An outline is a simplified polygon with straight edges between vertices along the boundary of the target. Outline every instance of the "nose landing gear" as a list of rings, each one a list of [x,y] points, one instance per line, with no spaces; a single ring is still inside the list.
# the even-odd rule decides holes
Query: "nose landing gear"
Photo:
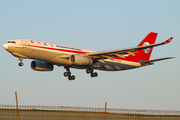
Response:
[[[24,59],[20,57],[17,59],[21,62],[17,65],[22,66],[24,65],[22,61]]]
[[[71,73],[69,67],[63,67],[65,68],[67,72],[64,72],[64,76],[67,77],[68,75],[68,80],[75,80],[75,76],[73,74],[71,77]]]

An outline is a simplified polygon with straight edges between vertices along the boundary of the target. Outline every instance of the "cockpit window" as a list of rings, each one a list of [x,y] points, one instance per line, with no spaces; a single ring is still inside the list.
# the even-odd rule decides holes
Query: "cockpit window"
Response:
[[[8,43],[17,43],[14,41],[8,41]]]
[[[34,43],[34,41],[29,41],[32,43]]]

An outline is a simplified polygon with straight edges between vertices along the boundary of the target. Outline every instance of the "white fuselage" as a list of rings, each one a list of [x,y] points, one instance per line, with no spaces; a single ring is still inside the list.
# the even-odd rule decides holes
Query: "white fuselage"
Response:
[[[55,65],[62,66],[69,66],[73,68],[86,69],[90,66],[82,66],[72,65],[70,61],[67,59],[70,55],[75,54],[83,54],[91,52],[95,52],[97,51],[90,50],[74,47],[56,44],[49,43],[45,42],[28,39],[16,39],[14,40],[10,40],[10,42],[5,44],[4,45],[3,47],[9,52],[16,57],[23,58],[33,59],[37,60],[46,61]],[[141,66],[142,65],[138,62],[126,61],[128,60],[124,59],[114,58],[114,60],[106,59],[105,58],[104,63],[98,62],[97,62],[91,66],[94,69],[112,71],[125,70],[130,69],[137,68]],[[11,41],[14,41],[14,43],[12,42],[11,44]]]

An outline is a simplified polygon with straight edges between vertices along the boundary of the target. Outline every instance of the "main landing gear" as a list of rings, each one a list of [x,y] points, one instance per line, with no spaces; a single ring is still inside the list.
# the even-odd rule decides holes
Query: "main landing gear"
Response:
[[[75,76],[73,75],[71,75],[70,68],[68,67],[63,67],[65,68],[67,72],[64,72],[64,76],[69,78],[67,79],[69,80],[75,80]],[[98,75],[98,73],[96,72],[93,73],[93,69],[87,69],[86,72],[88,75],[89,73],[91,77],[97,77]]]
[[[88,75],[90,72],[90,76],[93,77],[97,77],[98,75],[98,73],[96,72],[93,73],[93,69],[87,69],[86,72]]]
[[[75,80],[75,76],[73,74],[71,77],[71,73],[69,67],[63,67],[65,68],[67,72],[64,72],[64,76],[67,77],[68,75],[68,79],[71,80]]]
[[[18,60],[21,62],[17,65],[22,66],[24,65],[22,61],[24,59],[19,57]]]

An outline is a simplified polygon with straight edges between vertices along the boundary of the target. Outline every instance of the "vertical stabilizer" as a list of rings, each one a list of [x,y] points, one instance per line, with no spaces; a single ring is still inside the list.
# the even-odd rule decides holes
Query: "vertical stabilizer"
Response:
[[[138,46],[145,46],[150,44],[154,44],[156,40],[158,33],[150,32]],[[136,57],[138,57],[146,61],[149,60],[153,49],[153,47],[149,48],[148,48],[141,50],[137,50],[138,52],[136,55]]]
[[[149,48],[148,48],[141,50],[137,50],[137,53],[135,53],[135,56],[130,55],[126,58],[129,59],[127,58],[131,59],[134,59],[134,61],[140,62],[140,60],[147,61],[149,60],[153,49],[153,47]],[[158,33],[150,32],[142,41],[138,46],[144,46],[152,44],[154,44],[156,40]]]

